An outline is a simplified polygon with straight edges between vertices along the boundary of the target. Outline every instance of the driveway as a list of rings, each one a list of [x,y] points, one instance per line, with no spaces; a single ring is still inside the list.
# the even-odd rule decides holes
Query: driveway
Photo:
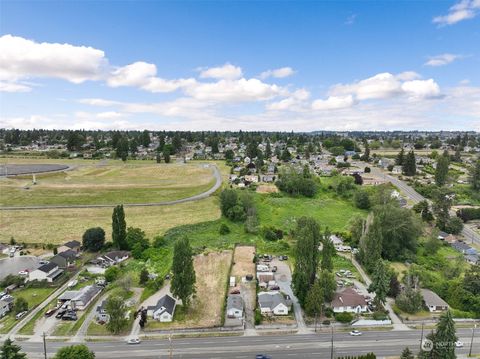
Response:
[[[0,280],[2,280],[7,276],[11,274],[14,275],[18,275],[18,272],[27,269],[30,271],[37,269],[40,265],[39,263],[40,259],[34,256],[17,256],[12,258],[6,258],[0,259]]]
[[[311,333],[306,326],[304,321],[302,309],[297,298],[294,294],[292,290],[291,285],[292,277],[290,268],[287,262],[275,259],[271,261],[271,266],[277,266],[277,271],[275,274],[275,279],[279,286],[281,291],[290,296],[297,324],[298,334],[302,334]]]

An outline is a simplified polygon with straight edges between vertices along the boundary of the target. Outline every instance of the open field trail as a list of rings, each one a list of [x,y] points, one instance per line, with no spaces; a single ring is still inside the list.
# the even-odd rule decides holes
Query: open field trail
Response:
[[[213,174],[215,181],[214,185],[209,189],[201,193],[184,198],[175,200],[158,202],[130,203],[125,203],[123,207],[142,207],[165,206],[200,200],[208,197],[220,188],[222,184],[222,177],[217,165],[203,165],[212,169]],[[114,203],[111,204],[83,204],[61,205],[44,205],[22,206],[1,206],[0,210],[31,210],[54,209],[71,209],[94,208],[110,208],[114,207],[118,204]]]

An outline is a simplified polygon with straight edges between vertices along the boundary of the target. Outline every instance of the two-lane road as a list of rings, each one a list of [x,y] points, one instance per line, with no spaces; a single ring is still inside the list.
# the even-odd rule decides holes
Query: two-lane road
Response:
[[[331,351],[331,334],[326,332],[317,334],[298,334],[271,336],[241,336],[192,338],[174,339],[171,344],[167,339],[145,341],[138,345],[130,345],[120,342],[91,342],[86,344],[95,352],[97,358],[136,359],[168,358],[171,350],[174,358],[197,359],[206,359],[235,358],[240,359],[255,358],[255,354],[264,353],[269,355],[274,359],[297,358],[329,358]],[[334,333],[333,339],[334,357],[372,352],[380,356],[398,356],[407,345],[415,353],[419,351],[421,331],[417,330],[397,332],[387,331],[369,331],[358,337],[353,337],[345,332]],[[43,358],[43,347],[41,343],[24,342],[20,344],[30,359]],[[457,349],[457,353],[464,356],[468,353],[472,331],[468,329],[461,329],[456,332],[460,340],[465,344],[464,348]],[[50,358],[58,349],[67,344],[56,342],[48,342],[47,347],[47,353]],[[480,353],[480,342],[475,338],[472,353]]]

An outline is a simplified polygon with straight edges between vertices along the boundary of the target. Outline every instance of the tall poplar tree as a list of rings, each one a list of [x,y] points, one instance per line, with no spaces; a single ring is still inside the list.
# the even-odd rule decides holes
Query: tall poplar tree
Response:
[[[118,248],[122,250],[128,250],[128,245],[126,239],[126,226],[125,215],[123,205],[118,205],[113,209],[112,220],[112,237],[113,245]]]
[[[406,156],[403,164],[402,171],[403,169],[403,174],[407,176],[414,176],[416,173],[416,167],[415,156],[413,151],[410,151]]]
[[[195,287],[196,277],[193,262],[193,254],[188,238],[182,238],[175,241],[173,258],[172,271],[171,291],[174,296],[182,300],[184,310],[188,308],[192,296],[195,292]]]
[[[447,178],[449,169],[450,159],[447,151],[445,151],[442,156],[438,157],[435,173],[435,181],[437,185],[441,187],[442,186],[446,183]]]

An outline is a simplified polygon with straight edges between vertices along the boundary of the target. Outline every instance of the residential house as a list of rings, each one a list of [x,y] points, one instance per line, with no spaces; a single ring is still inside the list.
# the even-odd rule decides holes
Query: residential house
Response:
[[[402,174],[402,166],[394,166],[392,170],[392,173],[395,174]]]
[[[95,315],[96,321],[99,322],[108,323],[110,319],[110,315],[107,312],[105,306],[106,308],[106,300],[103,300],[96,308]]]
[[[227,299],[227,317],[230,318],[236,318],[240,319],[243,318],[244,303],[242,297],[239,295],[229,295]]]
[[[0,301],[0,318],[4,317],[6,315],[12,310],[14,301],[14,298],[10,296],[5,296],[7,297],[3,297]]]
[[[81,248],[81,243],[78,241],[74,240],[63,244],[62,246],[58,247],[58,253],[63,252],[70,250],[75,251],[73,252],[79,253]]]
[[[52,262],[48,262],[50,263],[45,264],[34,270],[29,273],[28,281],[46,281],[50,283],[60,277],[63,272],[56,263]]]
[[[258,175],[246,175],[245,174],[244,179],[246,182],[254,183],[258,183]]]
[[[468,263],[473,265],[480,264],[480,260],[478,255],[465,255],[464,257],[465,259]]]
[[[283,295],[279,292],[262,292],[258,294],[258,301],[261,313],[265,315],[288,315],[289,309],[287,302]]]
[[[462,241],[458,241],[451,244],[452,247],[459,252],[465,255],[476,255],[477,253],[476,249],[473,248],[466,244],[466,243]]]
[[[117,251],[112,251],[105,254],[97,258],[94,262],[101,265],[105,266],[109,266],[117,264],[122,262],[128,259],[131,252],[119,250]]]
[[[275,182],[277,176],[269,174],[265,174],[261,176],[261,181],[267,183],[271,183]]]
[[[426,306],[429,310],[431,312],[445,311],[448,310],[448,304],[434,292],[427,289],[421,289],[421,293],[423,297],[423,300]]]
[[[65,269],[74,265],[77,258],[78,253],[72,250],[66,250],[68,251],[60,252],[56,255],[50,259],[50,262],[57,264],[60,268]]]
[[[358,293],[352,288],[347,288],[335,293],[332,301],[331,306],[334,312],[339,313],[347,312],[352,313],[364,313],[368,311],[368,302],[367,298],[362,295]]]
[[[72,291],[67,291],[58,297],[58,303],[62,305],[67,304],[73,309],[85,310],[95,297],[97,297],[101,291],[102,291],[103,287],[95,285],[88,285],[81,289]]]
[[[147,309],[147,314],[154,318],[153,319],[157,320],[161,322],[172,322],[174,314],[176,305],[176,300],[168,294],[160,298],[155,306],[149,306]]]

